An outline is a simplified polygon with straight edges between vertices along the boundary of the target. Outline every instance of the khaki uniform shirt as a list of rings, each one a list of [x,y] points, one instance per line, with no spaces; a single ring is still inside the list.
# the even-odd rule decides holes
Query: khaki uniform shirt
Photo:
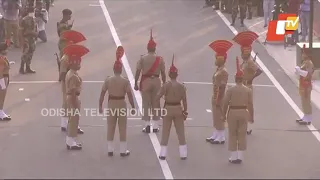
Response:
[[[67,55],[63,55],[61,59],[60,60],[60,74],[63,73],[67,73],[68,71],[68,65],[69,67],[68,60],[68,56]]]
[[[67,95],[70,94],[75,93],[80,94],[80,93],[82,89],[82,80],[80,76],[79,76],[77,72],[71,69],[71,70],[68,71],[66,75],[66,81],[65,79],[66,87],[66,91]]]
[[[245,82],[243,83],[246,84],[248,80],[249,81],[253,80],[254,77],[256,72],[258,69],[258,67],[252,59],[250,58],[249,60],[245,61],[241,64],[241,68],[244,74],[243,77]]]
[[[214,74],[213,79],[213,100],[222,100],[225,92],[225,89],[222,89],[226,87],[228,80],[228,74],[226,69],[223,65],[223,67],[219,67]],[[219,92],[219,90],[223,90],[223,92]]]
[[[145,75],[150,69],[153,65],[156,59],[156,53],[148,53],[148,54],[141,56],[141,57],[137,64],[137,69],[138,71],[141,70],[142,75]],[[155,71],[154,71],[152,75],[159,75],[161,71],[161,73],[165,73],[165,63],[163,59],[161,58],[158,66]]]
[[[312,87],[311,85],[312,76],[314,72],[314,66],[311,60],[304,60],[301,65],[301,67],[300,65],[301,70],[307,71],[308,73],[309,74],[305,77],[300,76],[299,88],[303,88]]]
[[[108,91],[109,95],[118,97],[122,97],[126,95],[127,93],[131,91],[130,83],[129,80],[121,76],[115,76],[108,77],[105,81],[102,88],[103,91]]]
[[[242,84],[240,85],[236,85],[232,87],[230,87],[227,91],[223,101],[223,113],[226,114],[229,106],[246,106],[249,111],[250,114],[253,118],[253,107],[252,90]]]
[[[172,80],[170,81],[165,83],[161,88],[159,94],[158,93],[159,98],[163,96],[164,96],[165,102],[172,103],[180,103],[181,101],[186,99],[186,87],[181,83],[177,81],[172,81]]]
[[[0,67],[1,65],[0,79],[3,78],[4,75],[8,75],[9,73],[9,71],[10,67],[9,62],[6,56],[0,56]]]

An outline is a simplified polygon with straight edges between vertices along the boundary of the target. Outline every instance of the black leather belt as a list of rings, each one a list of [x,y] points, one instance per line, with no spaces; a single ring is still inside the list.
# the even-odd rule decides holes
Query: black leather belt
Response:
[[[247,106],[229,106],[229,109],[247,109]]]
[[[165,105],[174,106],[178,106],[182,104],[179,102],[165,102]]]
[[[125,96],[115,96],[109,95],[108,98],[108,100],[124,100],[125,98]]]
[[[151,75],[142,75],[146,78],[158,78],[159,76],[160,75],[153,74]]]

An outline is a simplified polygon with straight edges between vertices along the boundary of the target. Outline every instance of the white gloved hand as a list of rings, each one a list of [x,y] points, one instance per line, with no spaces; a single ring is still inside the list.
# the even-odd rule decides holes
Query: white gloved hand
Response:
[[[9,63],[10,65],[14,65],[16,63],[14,61],[10,61]]]

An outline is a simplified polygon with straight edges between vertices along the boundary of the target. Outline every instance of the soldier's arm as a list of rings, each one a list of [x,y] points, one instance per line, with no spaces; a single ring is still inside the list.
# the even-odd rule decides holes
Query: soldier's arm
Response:
[[[306,78],[308,75],[309,74],[308,71],[309,66],[304,62],[301,66],[301,67],[297,69],[298,74],[303,77]],[[304,68],[308,70],[303,70],[301,69],[305,69]]]
[[[0,76],[3,77],[3,70],[4,72],[5,63],[4,59],[0,58]]]
[[[134,109],[135,107],[133,95],[131,89],[130,82],[128,79],[127,81],[125,89],[126,87],[126,93],[128,97],[129,102],[132,108]]]
[[[218,104],[220,104],[223,99],[222,99],[224,96],[225,91],[227,84],[228,78],[228,74],[225,70],[221,75],[221,80],[220,80],[218,88],[219,88],[218,91],[218,100],[217,98]]]
[[[160,71],[163,84],[166,82],[166,78],[165,67],[165,63],[163,59],[161,57]]]
[[[138,61],[135,75],[135,85],[137,85],[140,75],[142,67],[143,62],[143,58],[142,55],[139,61]]]
[[[99,104],[99,108],[102,109],[102,107],[105,95],[108,90],[108,85],[109,81],[110,80],[106,79],[102,87],[101,94],[100,92]]]
[[[222,105],[222,110],[223,116],[226,116],[228,109],[231,98],[232,91],[231,90],[233,89],[229,88],[226,92],[226,96],[225,94]]]
[[[250,117],[249,121],[252,122],[253,122],[253,97],[252,90],[248,88],[248,108],[247,106],[250,116]]]
[[[163,84],[158,93],[155,99],[157,103],[158,102],[159,102],[162,96],[163,97],[164,96],[166,91],[167,85],[167,83],[166,83],[164,84]]]
[[[312,79],[312,77],[314,70],[314,65],[311,63],[309,63],[306,69],[307,70],[307,74],[306,78],[308,79]]]
[[[65,79],[67,72],[68,69],[67,68],[68,64],[67,66],[67,57],[64,55],[61,60],[60,63],[61,61],[60,66],[60,78],[64,83]]]
[[[68,82],[69,92],[70,90],[69,94],[70,93],[69,95],[71,96],[71,100],[73,107],[76,107],[78,103],[77,100],[77,94],[78,86],[80,82],[79,83],[79,78],[74,75],[75,76],[72,76],[69,78],[67,84]]]
[[[252,61],[251,60],[248,64],[249,67],[254,73],[253,79],[257,77],[262,74],[262,70],[257,66],[257,64]]]
[[[186,91],[187,91],[185,86],[183,85],[182,97],[183,111],[186,112],[187,112],[188,108],[187,101],[187,95]]]

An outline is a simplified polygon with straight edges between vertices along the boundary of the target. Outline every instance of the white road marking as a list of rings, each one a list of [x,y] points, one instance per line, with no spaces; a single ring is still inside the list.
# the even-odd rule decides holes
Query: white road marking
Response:
[[[205,110],[209,113],[213,112],[209,109],[207,109]]]
[[[272,74],[258,56],[257,55],[256,61],[261,68],[278,90],[292,108],[298,115],[298,116],[302,117],[304,114],[284,89]],[[237,31],[233,26],[229,26],[230,22],[229,21],[220,11],[216,11],[217,13],[221,18],[224,22],[230,29],[235,35],[239,33]],[[312,124],[307,126],[308,128],[316,138],[320,143],[320,134],[315,127]],[[251,54],[252,58],[253,57],[255,56],[255,52],[252,51]],[[296,121],[292,120],[293,123],[296,123],[294,122]]]
[[[266,34],[268,30],[264,30],[266,31],[263,31],[257,34],[259,35],[259,36],[263,34]]]
[[[10,81],[10,84],[47,84],[58,83],[58,81]],[[212,85],[212,83],[208,82],[183,82],[186,84],[190,84],[207,85]],[[253,84],[253,86],[262,87],[276,87],[273,85],[267,85],[257,84]],[[83,83],[104,83],[104,81],[83,81]],[[228,83],[228,85],[235,85],[235,83]]]
[[[212,83],[208,82],[182,82],[185,84],[192,84],[207,85],[212,85]],[[257,84],[253,84],[253,86],[262,87],[276,87],[273,85],[267,85]],[[228,83],[228,85],[235,85],[235,83]]]
[[[260,23],[264,22],[264,20],[260,20],[262,21],[259,21],[250,26],[249,29],[252,28],[257,25],[262,24]]]
[[[157,158],[160,164],[162,171],[164,175],[165,179],[174,179],[167,161],[158,159],[158,155],[160,154],[160,144],[158,139],[155,133],[149,133],[149,136],[157,156],[156,158]],[[140,91],[135,91],[133,87],[134,87],[134,77],[130,66],[127,58],[125,53],[122,59],[122,62],[127,75],[132,87],[134,95],[141,113],[142,113],[142,99]],[[116,46],[121,46],[121,42],[119,38],[115,28],[108,11],[107,8],[106,3],[105,5],[104,0],[99,0],[103,13],[107,22],[108,26],[109,27]]]
[[[23,91],[25,89],[23,88],[19,88],[19,91]]]
[[[31,100],[29,98],[25,98],[25,101],[28,102]]]
[[[90,7],[100,7],[102,5],[96,4],[89,4]]]

